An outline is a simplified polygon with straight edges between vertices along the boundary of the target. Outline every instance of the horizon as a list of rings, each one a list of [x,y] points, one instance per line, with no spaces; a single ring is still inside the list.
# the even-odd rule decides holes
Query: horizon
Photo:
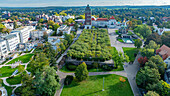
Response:
[[[53,6],[66,7],[82,7],[87,5],[88,3],[91,6],[159,6],[170,5],[170,1],[168,0],[127,0],[129,1],[125,0],[104,0],[106,1],[98,0],[85,0],[87,1],[79,0],[72,0],[71,2],[68,0],[62,0],[64,1],[56,0],[35,0],[30,2],[30,0],[6,0],[4,1],[0,1],[0,7],[49,7]]]

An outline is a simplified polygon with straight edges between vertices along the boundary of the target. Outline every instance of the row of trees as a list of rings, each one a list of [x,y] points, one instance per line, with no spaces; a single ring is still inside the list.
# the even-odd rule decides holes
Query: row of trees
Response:
[[[98,58],[100,60],[107,60],[111,59],[112,55],[110,53],[110,42],[108,34],[106,30],[102,29],[98,30],[83,30],[82,34],[81,35],[77,41],[71,46],[69,52],[68,50],[67,56],[74,58],[76,58],[80,59],[85,58],[90,59],[90,57],[93,58]]]

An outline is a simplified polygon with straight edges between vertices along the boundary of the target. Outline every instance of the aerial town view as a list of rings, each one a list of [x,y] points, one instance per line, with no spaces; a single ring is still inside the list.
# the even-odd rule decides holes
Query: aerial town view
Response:
[[[170,96],[170,0],[0,0],[0,96]]]

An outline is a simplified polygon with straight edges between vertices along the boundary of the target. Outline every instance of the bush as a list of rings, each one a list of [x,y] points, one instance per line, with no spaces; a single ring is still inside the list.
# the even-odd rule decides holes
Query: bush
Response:
[[[73,80],[73,76],[71,75],[67,75],[64,82],[65,85],[70,85],[71,84]]]
[[[67,70],[68,68],[71,72],[72,71],[76,70],[77,66],[75,65],[69,65],[71,64],[67,65]]]
[[[114,68],[108,65],[103,65],[102,68],[103,69],[106,71],[110,71]]]

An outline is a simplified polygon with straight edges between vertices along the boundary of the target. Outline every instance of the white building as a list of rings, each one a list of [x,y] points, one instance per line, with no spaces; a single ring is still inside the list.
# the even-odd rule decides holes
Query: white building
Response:
[[[94,17],[92,17],[92,26],[98,27],[102,27],[115,28],[117,24],[117,22],[113,16],[111,17],[109,18],[111,19],[103,18],[97,18],[97,19]]]
[[[55,49],[56,51],[57,47],[56,45],[60,43],[61,40],[59,40],[65,37],[61,36],[63,37],[52,36],[49,36],[48,38],[48,42],[52,45],[53,49]]]
[[[31,26],[24,26],[19,28],[18,28],[12,31],[11,34],[15,34],[19,35],[20,42],[22,43],[26,43],[30,37],[30,32],[33,30],[35,30],[35,27]]]
[[[48,35],[48,36],[52,35],[52,34],[54,31],[50,29],[47,30],[47,28],[42,28],[42,30],[35,30],[31,31],[31,38],[34,39],[41,39],[45,33],[45,31]]]
[[[12,23],[6,23],[4,24],[7,29],[9,29],[13,30],[14,28],[14,24]]]
[[[68,16],[63,16],[62,20],[63,18],[63,21],[65,21],[69,19],[75,19],[75,16],[66,15]]]
[[[170,29],[163,27],[165,28],[158,28],[156,24],[153,23],[154,31],[155,32],[156,32],[160,35],[162,35],[164,32],[169,31],[170,31]]]
[[[71,30],[71,27],[70,27],[66,25],[64,25],[60,26],[57,30],[57,34],[59,34],[61,31],[63,34],[67,33],[65,34],[70,34]]]
[[[12,52],[16,50],[17,46],[20,42],[17,34],[8,34],[10,35],[2,36],[1,35],[1,40],[5,40],[7,45],[7,48],[9,52]]]
[[[8,51],[6,41],[4,40],[0,40],[0,59],[2,59],[8,55]]]

